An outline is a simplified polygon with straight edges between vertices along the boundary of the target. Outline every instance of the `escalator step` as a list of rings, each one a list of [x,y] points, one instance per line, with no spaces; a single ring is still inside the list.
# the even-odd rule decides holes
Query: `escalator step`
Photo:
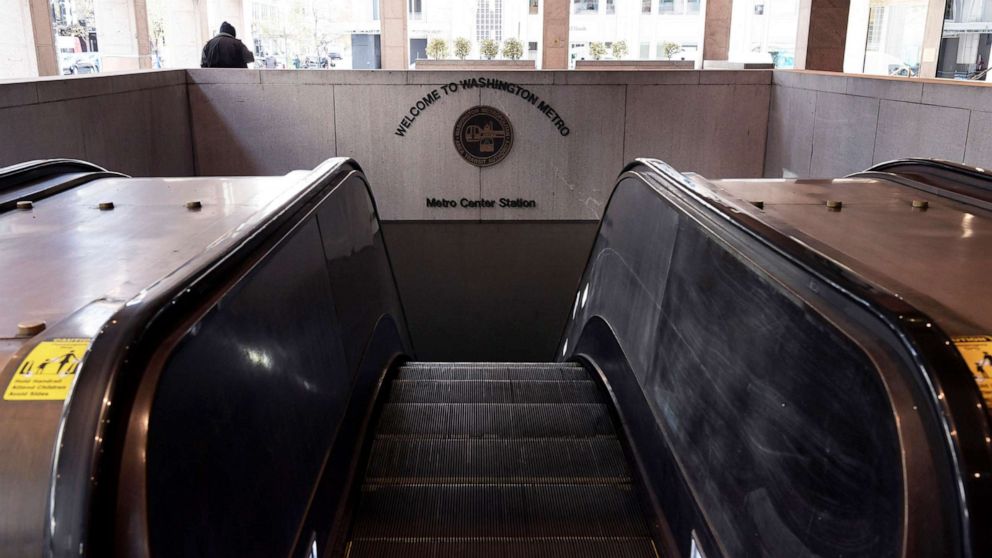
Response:
[[[449,558],[503,558],[510,556],[525,558],[614,558],[658,557],[653,542],[647,537],[609,538],[595,538],[591,537],[573,538],[556,537],[552,538],[445,539],[423,540],[364,539],[352,541],[349,557],[409,558],[414,557]]]
[[[393,403],[601,403],[603,399],[596,383],[591,381],[557,381],[487,380],[444,381],[432,380],[415,381],[411,380],[401,380],[392,382],[389,399]]]
[[[590,485],[532,485],[526,484],[494,485],[383,485],[365,484],[363,488],[357,516],[363,519],[354,524],[353,539],[385,538],[524,537],[636,537],[649,535],[640,506],[630,484]]]
[[[551,438],[583,438],[601,436],[616,436],[606,404],[434,404],[388,403],[383,408],[377,431],[377,438],[500,438],[504,439]]]
[[[589,380],[589,373],[582,367],[568,363],[559,365],[525,365],[508,363],[488,364],[479,366],[436,363],[407,364],[399,368],[396,380],[543,380],[582,381]]]
[[[377,440],[373,445],[365,481],[373,484],[422,483],[450,484],[489,483],[630,483],[630,477],[625,456],[618,440],[605,438],[561,440]]]

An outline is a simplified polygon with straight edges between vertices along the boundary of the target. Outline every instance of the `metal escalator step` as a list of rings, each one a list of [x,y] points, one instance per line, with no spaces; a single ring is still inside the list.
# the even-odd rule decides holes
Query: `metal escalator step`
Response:
[[[652,540],[645,537],[605,538],[583,537],[555,537],[548,538],[439,539],[428,540],[418,539],[361,539],[351,542],[348,557],[407,558],[420,557],[443,558],[503,558],[508,557],[531,558],[624,558],[658,557]]]
[[[499,438],[503,439],[552,438],[584,438],[600,436],[616,436],[606,404],[437,404],[387,403],[383,408],[377,431],[377,438]]]
[[[474,380],[455,381],[445,380],[399,380],[393,382],[390,389],[389,401],[393,403],[602,403],[603,398],[597,384],[591,381]]]
[[[530,485],[526,484],[492,485],[379,485],[367,484],[363,486],[352,537],[356,539],[380,538],[529,537],[631,537],[650,536],[640,506],[631,484],[585,485]]]
[[[403,367],[414,368],[433,368],[456,367],[475,368],[498,367],[533,368],[548,368],[552,367],[563,368],[582,368],[582,365],[574,362],[459,362],[455,361],[449,362],[429,362],[411,361],[404,364]]]
[[[509,440],[378,440],[374,442],[365,481],[374,484],[395,484],[544,483],[630,483],[630,475],[622,448],[618,440],[606,438],[581,439]]]
[[[537,380],[585,381],[590,379],[588,372],[580,366],[572,363],[552,364],[500,363],[475,365],[458,363],[412,363],[399,368],[396,379],[401,380]]]

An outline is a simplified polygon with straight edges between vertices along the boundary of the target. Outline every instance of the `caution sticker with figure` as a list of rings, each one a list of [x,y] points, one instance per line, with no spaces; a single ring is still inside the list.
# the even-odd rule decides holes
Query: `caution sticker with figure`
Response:
[[[954,337],[953,342],[972,372],[987,406],[992,410],[992,336],[982,335]]]
[[[74,381],[81,361],[90,344],[90,339],[62,338],[42,342],[33,348],[17,369],[4,394],[4,400],[18,401],[65,400]]]

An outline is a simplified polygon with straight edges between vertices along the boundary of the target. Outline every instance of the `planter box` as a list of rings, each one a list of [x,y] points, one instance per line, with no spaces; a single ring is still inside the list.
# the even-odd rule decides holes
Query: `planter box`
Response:
[[[691,60],[582,60],[575,61],[575,70],[666,70],[677,69],[682,70],[695,68],[695,62]]]
[[[774,63],[748,62],[739,62],[716,60],[705,60],[703,64],[704,69],[742,70],[757,69],[774,69]]]
[[[415,69],[420,70],[511,70],[515,71],[524,70],[536,70],[536,64],[534,60],[450,60],[441,60],[419,59],[415,61]]]

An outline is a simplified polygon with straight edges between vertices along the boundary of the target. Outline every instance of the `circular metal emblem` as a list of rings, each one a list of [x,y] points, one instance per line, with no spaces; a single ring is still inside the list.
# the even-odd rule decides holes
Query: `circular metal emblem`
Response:
[[[470,164],[480,167],[485,167],[497,164],[507,157],[512,147],[513,139],[513,129],[507,116],[500,111],[490,106],[476,106],[463,113],[456,122],[453,133],[454,145],[459,154]]]

